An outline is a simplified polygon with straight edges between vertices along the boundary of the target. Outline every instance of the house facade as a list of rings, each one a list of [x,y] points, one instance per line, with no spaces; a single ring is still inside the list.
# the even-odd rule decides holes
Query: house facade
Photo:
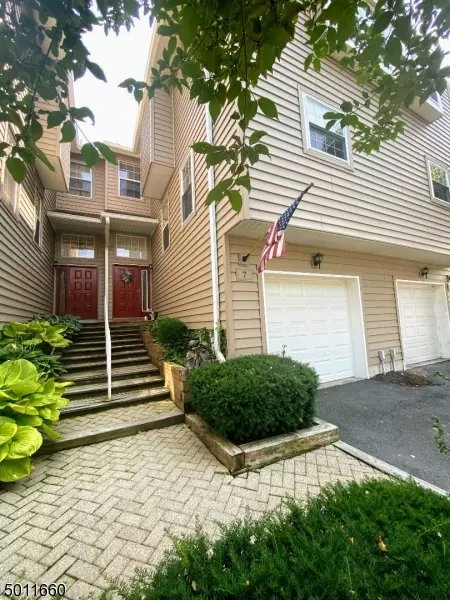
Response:
[[[0,321],[24,319],[38,312],[72,312],[87,320],[142,319],[148,310],[180,318],[190,327],[225,328],[228,356],[265,352],[286,353],[296,359],[313,364],[324,382],[371,376],[383,369],[400,368],[450,357],[449,295],[450,259],[450,98],[448,90],[440,97],[435,95],[421,106],[417,103],[405,116],[406,132],[395,142],[385,143],[379,152],[366,157],[353,152],[350,130],[325,131],[323,113],[362,93],[350,71],[342,71],[334,58],[328,58],[320,73],[303,71],[305,53],[301,27],[272,73],[256,91],[276,101],[280,119],[271,120],[258,113],[250,128],[266,130],[271,159],[264,158],[251,169],[252,191],[244,194],[244,206],[238,215],[225,201],[210,209],[203,204],[209,189],[227,175],[227,166],[206,169],[203,157],[190,150],[194,141],[214,139],[214,143],[227,144],[237,131],[231,107],[212,125],[204,108],[190,101],[188,92],[168,94],[159,91],[153,99],[141,101],[132,149],[116,147],[118,166],[101,161],[90,171],[74,148],[61,147],[57,134],[45,152],[54,156],[55,174],[38,167],[11,196],[9,176],[3,168],[0,208]],[[266,231],[310,181],[315,185],[299,206],[286,232],[287,257],[270,261],[263,275],[256,273]],[[162,53],[165,39],[153,37],[146,77]]]

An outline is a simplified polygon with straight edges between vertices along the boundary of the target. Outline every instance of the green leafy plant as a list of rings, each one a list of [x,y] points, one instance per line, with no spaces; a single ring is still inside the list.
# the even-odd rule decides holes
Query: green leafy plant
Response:
[[[450,500],[410,483],[377,480],[358,484],[354,483],[326,488],[317,498],[310,498],[305,506],[289,501],[283,514],[269,514],[259,520],[249,519],[222,527],[219,538],[212,539],[202,532],[187,538],[175,540],[174,547],[154,572],[139,569],[132,583],[115,583],[102,598],[121,598],[125,600],[186,600],[190,599],[215,600],[290,600],[296,598],[316,600],[387,599],[443,600],[450,597],[450,560],[448,549],[450,534]]]
[[[11,322],[4,326],[0,333],[0,346],[6,346],[12,343],[20,344],[25,347],[35,347],[42,346],[46,344],[53,348],[63,348],[69,346],[71,342],[62,335],[67,329],[66,325],[52,325],[47,321],[36,321],[34,320],[28,323]]]
[[[223,436],[238,444],[293,431],[311,425],[315,411],[315,402],[318,386],[318,377],[315,371],[307,365],[285,358],[273,355],[255,355],[233,358],[223,363],[216,363],[203,366],[191,372],[189,379],[189,389],[194,410]]]
[[[41,373],[46,377],[52,377],[56,378],[68,371],[63,366],[58,356],[53,354],[47,355],[41,350],[28,347],[24,347],[18,344],[12,343],[0,348],[0,364],[9,360],[25,359],[35,365],[39,373]]]
[[[435,416],[432,419],[432,426],[434,431],[435,437],[435,442],[438,449],[440,453],[450,458],[450,444],[448,440],[448,435],[447,435],[444,427],[440,421],[440,419]]]
[[[66,327],[65,331],[63,333],[65,337],[71,339],[75,336],[80,332],[82,328],[81,321],[80,317],[71,314],[59,315],[52,314],[50,315],[39,315],[35,317],[32,321],[42,321],[50,323],[52,325],[62,325]]]
[[[12,361],[7,361],[0,365],[0,481],[7,482],[15,481],[28,475],[31,469],[30,456],[38,450],[42,443],[42,433],[52,439],[60,439],[60,434],[55,431],[52,426],[59,418],[59,409],[67,405],[69,400],[63,398],[64,390],[70,383],[57,383],[51,378],[45,380],[32,363],[23,359]]]
[[[164,349],[164,358],[169,361],[179,364],[184,364],[189,339],[188,334],[189,330],[184,322],[174,317],[162,316],[153,321],[150,321],[148,327],[153,337],[154,341],[162,345]]]
[[[15,143],[0,143],[0,157],[6,156],[6,167],[18,183],[26,177],[27,167],[40,159],[53,171],[53,166],[38,144],[46,129],[60,128],[60,143],[71,143],[85,120],[95,121],[90,108],[70,106],[70,81],[89,73],[103,82],[106,77],[100,65],[94,62],[84,42],[84,34],[96,28],[118,33],[122,27],[130,29],[142,13],[157,21],[159,35],[168,39],[162,55],[152,69],[150,82],[128,78],[119,85],[141,102],[146,94],[152,99],[157,89],[169,93],[187,88],[191,98],[199,104],[208,104],[211,117],[216,121],[228,105],[234,107],[231,117],[241,129],[228,146],[212,144],[199,140],[193,145],[195,151],[204,154],[207,167],[226,163],[229,167],[229,176],[217,184],[207,195],[207,204],[226,199],[237,212],[242,206],[241,188],[251,189],[249,167],[271,152],[262,141],[267,132],[260,130],[247,134],[248,126],[258,112],[270,119],[278,119],[278,110],[272,99],[261,95],[262,87],[257,84],[272,71],[295,36],[297,23],[301,22],[305,41],[301,53],[294,53],[301,65],[319,72],[327,56],[338,54],[340,66],[352,70],[362,93],[341,103],[340,110],[326,114],[329,125],[351,126],[356,150],[368,153],[379,149],[381,143],[396,139],[404,130],[403,111],[418,98],[422,103],[435,92],[442,93],[446,90],[450,67],[442,65],[445,55],[440,42],[448,38],[450,29],[450,4],[444,0],[400,2],[392,0],[380,0],[374,5],[366,0],[229,0],[225,2],[210,0],[177,2],[170,0],[80,0],[76,2],[34,0],[20,3],[20,11],[15,2],[0,2],[1,43],[0,96],[0,117],[15,127]],[[87,140],[80,149],[82,158],[90,168],[102,157],[116,164],[117,160],[110,148],[101,142]],[[368,110],[373,114],[369,122],[365,116]]]

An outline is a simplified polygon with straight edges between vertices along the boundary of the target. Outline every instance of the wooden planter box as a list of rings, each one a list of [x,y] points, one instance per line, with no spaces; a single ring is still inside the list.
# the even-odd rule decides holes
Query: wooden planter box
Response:
[[[185,422],[221,463],[225,465],[232,474],[237,474],[244,471],[254,469],[307,452],[339,440],[339,430],[336,426],[316,418],[312,427],[240,445],[236,445],[216,433],[202,418],[195,414],[190,414],[185,416]]]
[[[159,367],[161,375],[165,381],[165,386],[169,389],[172,401],[176,404],[179,409],[185,412],[191,412],[191,407],[190,400],[187,388],[187,381],[188,371],[185,367],[169,362],[163,360],[164,355],[163,346],[153,342],[150,332],[143,325],[141,328],[141,336],[151,361],[155,366]]]

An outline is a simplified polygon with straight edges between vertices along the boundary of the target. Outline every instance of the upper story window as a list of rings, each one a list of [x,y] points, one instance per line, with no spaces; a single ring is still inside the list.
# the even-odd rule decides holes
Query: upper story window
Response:
[[[170,239],[169,222],[164,220],[162,222],[162,239],[163,251],[165,251],[169,248],[170,244]]]
[[[10,204],[14,211],[16,210],[16,205],[18,189],[18,185],[14,180],[12,176],[6,167],[6,158],[3,167],[3,178],[2,195],[4,200],[9,204]],[[10,128],[8,126],[7,136],[5,141],[10,145],[14,145],[16,144],[14,136]]]
[[[62,234],[61,239],[61,256],[65,258],[80,258],[91,259],[95,258],[95,237],[91,236],[72,234]]]
[[[92,196],[92,171],[86,164],[75,161],[71,161],[70,166],[70,171],[69,194],[91,198]]]
[[[40,246],[42,246],[43,237],[42,234],[42,216],[43,204],[42,197],[36,194],[34,204],[35,202],[35,218],[34,235],[34,239],[36,243]]]
[[[182,224],[194,213],[195,205],[195,194],[194,171],[194,155],[192,150],[180,173],[181,203],[181,208]]]
[[[430,178],[432,189],[432,193],[434,198],[440,200],[450,203],[450,175],[448,170],[429,161],[429,168]]]
[[[122,162],[119,162],[119,195],[138,199],[141,197],[140,186],[140,167],[134,164]]]
[[[311,97],[304,95],[304,107],[307,143],[309,148],[328,155],[340,160],[348,162],[349,154],[348,133],[346,128],[343,130],[337,122],[330,130],[326,130],[326,121],[323,116],[325,113],[335,110]]]
[[[116,257],[139,259],[147,259],[147,246],[145,237],[116,234]]]

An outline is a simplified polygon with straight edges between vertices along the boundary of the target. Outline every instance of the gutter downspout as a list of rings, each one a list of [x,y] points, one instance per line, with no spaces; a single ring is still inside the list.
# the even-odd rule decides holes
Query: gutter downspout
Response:
[[[104,305],[104,319],[105,329],[106,351],[107,390],[107,394],[108,400],[111,400],[112,390],[111,353],[111,337],[109,323],[109,304],[108,300],[109,296],[109,251],[110,217],[106,215],[105,220],[105,282]]]
[[[220,347],[220,337],[219,333],[220,319],[219,292],[218,254],[217,247],[217,234],[216,211],[216,206],[213,202],[209,207],[210,244],[211,256],[212,287],[213,307],[213,344],[215,353],[219,362],[224,362],[225,358],[222,353]],[[213,145],[213,125],[211,116],[209,112],[209,105],[205,103],[205,113],[206,141]],[[214,189],[215,184],[215,171],[214,166],[210,166],[208,172],[208,190]]]

